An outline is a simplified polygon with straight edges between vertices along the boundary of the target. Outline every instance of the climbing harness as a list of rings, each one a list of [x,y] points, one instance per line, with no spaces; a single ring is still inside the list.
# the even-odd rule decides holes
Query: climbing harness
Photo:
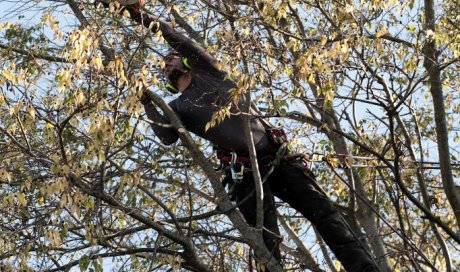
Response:
[[[325,161],[330,165],[337,165],[340,161],[341,156],[324,156],[319,160],[311,155],[305,153],[289,154],[288,143],[286,135],[282,129],[273,129],[271,130],[267,129],[270,140],[278,146],[279,146],[274,156],[268,165],[269,166],[267,171],[262,178],[261,183],[264,184],[273,172],[275,168],[279,166],[281,162],[288,161],[299,160],[303,162],[303,163],[317,161]],[[217,152],[217,156],[221,161],[229,164],[231,177],[234,183],[230,187],[228,191],[230,198],[234,191],[236,186],[236,184],[242,183],[245,170],[244,164],[249,162],[249,170],[250,168],[250,158],[237,155],[235,152],[225,153],[221,152]],[[377,269],[381,271],[370,251],[354,232],[350,225],[341,217],[342,220],[348,230],[349,230],[372,261]],[[221,212],[225,214],[234,210],[242,205],[252,197],[255,192],[255,188],[253,188],[246,196],[230,208]],[[339,163],[342,168],[344,164]],[[239,170],[235,167],[239,165]]]
[[[265,183],[265,182],[272,173],[277,166],[279,166],[284,157],[288,152],[287,142],[284,142],[279,148],[275,155],[275,158],[270,162],[269,166],[270,166],[267,172],[264,176],[262,180],[262,184]]]
[[[284,130],[282,128],[278,127],[269,127],[271,128],[266,128],[266,131],[270,140],[275,144],[279,146],[280,146],[285,143],[288,143],[288,139],[286,134]]]
[[[237,155],[234,151],[230,153],[217,149],[217,158],[221,161],[221,165],[225,163],[229,164],[231,178],[234,184],[229,185],[228,193],[231,199],[236,187],[236,185],[242,183],[245,172],[251,171],[251,161],[249,157],[241,156]],[[286,160],[289,151],[288,147],[288,143],[286,135],[282,129],[277,128],[270,131],[267,130],[269,136],[273,143],[279,146],[273,157],[268,164],[265,164],[268,168],[261,180],[262,185],[266,182],[277,166],[279,166],[281,162]],[[255,192],[255,187],[245,197],[229,209],[222,213],[227,213],[235,209],[245,203]],[[217,169],[221,169],[221,166]]]
[[[263,162],[265,158],[261,158],[259,161],[259,164],[265,164],[265,166],[268,166],[268,170],[262,179],[262,183],[264,183],[277,166],[280,165],[281,161],[288,160],[288,140],[286,134],[282,128],[267,128],[266,130],[269,138],[272,143],[278,147],[273,157],[268,164]],[[226,152],[223,150],[217,148],[216,154],[222,165],[224,163],[228,163],[232,180],[236,183],[241,183],[243,179],[244,173],[251,171],[251,159],[246,156],[237,155],[237,153],[233,151],[231,152]],[[223,169],[220,165],[217,170]]]

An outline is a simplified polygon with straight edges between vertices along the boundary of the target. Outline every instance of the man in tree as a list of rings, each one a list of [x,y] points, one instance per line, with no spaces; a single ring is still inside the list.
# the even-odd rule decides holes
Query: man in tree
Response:
[[[165,59],[164,73],[169,82],[169,88],[181,95],[169,104],[189,131],[209,141],[218,149],[220,158],[228,169],[227,181],[234,184],[231,190],[238,207],[249,224],[253,226],[256,224],[256,203],[254,191],[254,182],[249,157],[247,140],[243,132],[243,119],[238,115],[232,114],[206,131],[206,125],[211,121],[213,114],[224,106],[229,105],[233,100],[230,90],[236,88],[236,84],[226,77],[226,73],[218,68],[214,59],[200,45],[176,31],[168,24],[161,20],[157,20],[139,10],[138,6],[126,5],[126,9],[134,20],[148,27],[154,24],[153,31],[161,31],[165,39],[174,50]],[[278,245],[280,241],[274,198],[276,196],[286,202],[313,223],[323,238],[347,271],[362,272],[378,271],[378,267],[363,246],[352,233],[342,217],[333,204],[316,183],[313,173],[299,160],[283,160],[269,173],[273,160],[283,143],[283,138],[272,134],[260,118],[250,118],[250,125],[257,154],[261,176],[269,176],[263,185],[264,239],[267,248],[273,252],[275,258],[280,261],[281,257]],[[163,143],[168,145],[177,141],[178,135],[174,129],[165,125],[169,123],[168,119],[158,112],[147,96],[143,94],[141,101],[149,118],[153,121],[152,128]],[[231,103],[231,110],[234,114],[246,104],[245,99],[239,98],[237,105]],[[248,114],[256,115],[256,111],[252,110]]]

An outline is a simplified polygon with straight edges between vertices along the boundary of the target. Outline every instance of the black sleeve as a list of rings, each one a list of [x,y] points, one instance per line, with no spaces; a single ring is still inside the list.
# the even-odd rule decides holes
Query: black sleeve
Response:
[[[216,71],[219,71],[216,64],[215,58],[206,52],[203,47],[194,41],[173,29],[169,24],[165,22],[160,20],[160,28],[165,39],[172,48],[178,52],[183,56],[187,58],[188,63],[192,68],[199,68],[212,69]]]
[[[150,102],[144,103],[144,107],[147,115],[149,119],[153,122],[151,125],[154,132],[160,139],[164,145],[170,145],[174,143],[178,140],[178,136],[175,130],[171,127],[165,127],[171,124],[170,123],[169,120],[159,113],[155,106]],[[162,126],[163,123],[166,126]]]
[[[170,24],[147,13],[138,10],[132,5],[130,6],[126,6],[125,9],[129,12],[132,19],[148,28],[150,28],[152,32],[156,32],[161,29],[163,36],[172,48],[188,59],[188,62],[191,67],[200,68],[220,73],[225,74],[225,73],[219,70],[216,64],[215,58],[214,58],[205,51],[203,47],[189,38],[175,30]]]

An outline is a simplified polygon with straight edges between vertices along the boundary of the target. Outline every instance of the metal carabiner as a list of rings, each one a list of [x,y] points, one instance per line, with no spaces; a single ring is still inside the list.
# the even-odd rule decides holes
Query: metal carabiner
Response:
[[[231,154],[231,162],[230,160],[231,165],[234,165],[236,161],[237,157],[237,156],[236,152],[233,151],[229,154]]]
[[[237,159],[237,155],[235,152],[231,152],[231,155],[230,168],[232,180],[236,183],[241,183],[243,179],[244,173],[244,166],[242,163],[240,166],[240,171],[236,171],[235,168],[236,161]]]

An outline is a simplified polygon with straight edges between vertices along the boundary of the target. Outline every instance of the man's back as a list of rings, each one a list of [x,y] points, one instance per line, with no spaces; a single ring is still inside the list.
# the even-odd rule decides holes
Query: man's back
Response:
[[[173,100],[170,104],[172,108],[179,116],[187,129],[197,135],[208,140],[216,146],[229,151],[234,151],[238,153],[247,153],[247,141],[244,136],[242,119],[239,110],[244,105],[244,99],[239,99],[238,107],[232,104],[230,90],[236,88],[236,84],[230,80],[224,78],[223,73],[217,73],[213,71],[198,69],[194,70],[192,66],[193,80],[187,88],[177,99]],[[251,120],[251,126],[254,142],[258,151],[264,151],[268,145],[268,138],[266,134],[265,129],[261,123],[256,117]],[[228,105],[231,105],[231,114],[223,120],[206,130],[206,126],[217,112]]]

